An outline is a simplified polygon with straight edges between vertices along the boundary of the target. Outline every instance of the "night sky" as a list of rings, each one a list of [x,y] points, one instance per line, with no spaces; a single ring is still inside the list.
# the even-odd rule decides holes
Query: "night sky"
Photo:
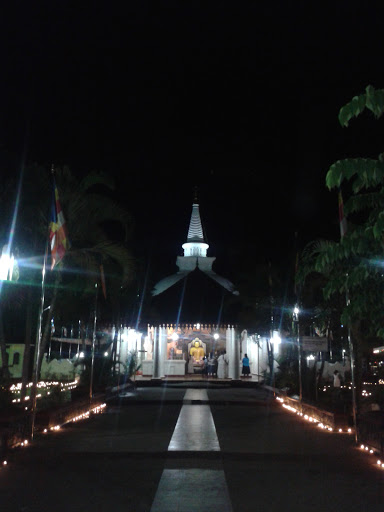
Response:
[[[13,2],[1,15],[0,148],[3,175],[16,171],[23,160],[48,165],[68,164],[77,174],[99,169],[115,175],[120,196],[136,220],[135,240],[141,255],[157,260],[159,277],[175,272],[175,260],[187,235],[194,186],[198,186],[202,218],[211,249],[208,254],[217,256],[217,271],[234,279],[244,254],[253,254],[255,263],[274,262],[288,265],[287,255],[292,251],[296,230],[300,246],[317,237],[339,238],[336,192],[325,189],[325,173],[333,161],[349,156],[377,156],[382,150],[382,123],[365,116],[342,130],[337,119],[339,108],[369,84],[384,88],[382,20],[384,12],[380,2],[339,1],[332,4],[307,2],[142,2],[62,2]]]

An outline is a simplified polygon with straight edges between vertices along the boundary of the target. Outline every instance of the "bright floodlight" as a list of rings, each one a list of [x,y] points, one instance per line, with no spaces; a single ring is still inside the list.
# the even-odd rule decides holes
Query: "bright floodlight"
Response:
[[[173,338],[171,339],[175,341],[178,340],[179,337],[177,333],[175,332],[174,332],[171,337]]]
[[[213,337],[214,337],[215,340],[219,339],[219,334],[217,333],[215,333]]]
[[[108,352],[105,352],[104,355],[106,358],[108,356]]]
[[[275,345],[279,345],[281,342],[281,337],[279,335],[278,331],[273,331],[273,335],[271,339],[271,342]]]
[[[18,270],[17,263],[14,257],[10,252],[7,244],[3,246],[3,247],[0,259],[0,281],[7,281],[17,280],[18,276]]]
[[[294,308],[294,314],[297,315],[298,315],[300,311],[298,307],[296,305]]]
[[[196,329],[199,330],[200,330],[200,323],[197,323],[196,325]]]
[[[84,358],[84,352],[80,352],[79,356],[80,358]]]

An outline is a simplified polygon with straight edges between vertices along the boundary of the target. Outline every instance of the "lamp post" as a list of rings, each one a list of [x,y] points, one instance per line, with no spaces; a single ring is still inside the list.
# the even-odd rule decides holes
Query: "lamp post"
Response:
[[[293,312],[293,321],[296,325],[297,342],[298,354],[298,359],[299,381],[299,401],[301,405],[302,399],[302,374],[301,353],[300,335],[299,322],[299,317],[300,311],[298,305],[295,305]]]

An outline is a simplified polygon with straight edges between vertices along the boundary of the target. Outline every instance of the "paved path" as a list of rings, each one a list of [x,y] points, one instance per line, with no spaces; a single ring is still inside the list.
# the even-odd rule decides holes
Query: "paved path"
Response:
[[[352,436],[328,433],[304,422],[275,403],[264,390],[227,388],[187,389],[184,385],[170,388],[139,389],[137,395],[121,404],[110,405],[105,413],[37,439],[33,446],[18,450],[10,456],[8,467],[0,469],[0,512],[87,512],[173,512],[206,511],[215,512],[280,511],[310,512],[338,511],[384,511],[384,472],[377,468],[376,460],[354,446]]]

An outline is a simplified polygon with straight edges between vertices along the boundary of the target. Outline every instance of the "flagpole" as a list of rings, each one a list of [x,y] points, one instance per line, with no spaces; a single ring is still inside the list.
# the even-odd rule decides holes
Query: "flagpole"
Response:
[[[95,287],[96,290],[95,295],[95,300],[94,321],[93,331],[92,344],[92,352],[91,365],[90,384],[89,395],[90,399],[90,403],[92,402],[93,394],[93,387],[94,365],[95,345],[96,335],[97,313],[98,286],[96,282]]]
[[[357,413],[356,392],[355,375],[355,371],[354,367],[355,361],[353,344],[351,336],[351,330],[349,325],[348,327],[348,341],[350,356],[351,373],[352,395],[352,405],[353,421],[355,433],[355,442],[358,443]],[[350,303],[349,292],[347,287],[346,296],[346,303],[348,307]]]
[[[32,409],[31,436],[31,440],[33,440],[34,434],[34,429],[36,417],[37,393],[37,385],[39,369],[39,364],[41,347],[42,333],[42,322],[44,309],[45,293],[45,285],[46,265],[48,253],[49,238],[48,236],[46,243],[43,265],[42,270],[41,293],[38,327],[36,338],[35,361],[35,365],[33,377],[32,396],[33,394]]]

